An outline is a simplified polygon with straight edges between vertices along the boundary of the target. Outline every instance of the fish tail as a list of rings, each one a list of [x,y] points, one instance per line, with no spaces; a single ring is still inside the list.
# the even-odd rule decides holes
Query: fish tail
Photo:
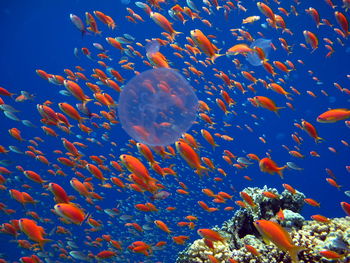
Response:
[[[214,54],[210,59],[213,64],[214,64],[214,63],[216,59],[216,58],[227,55],[225,54]]]
[[[324,138],[317,136],[315,139],[316,144],[317,143],[321,142],[325,140]]]
[[[173,33],[172,31],[171,38],[172,43],[174,41],[176,36],[180,34],[183,34],[183,32],[174,31]]]
[[[44,251],[44,246],[47,242],[51,242],[54,240],[48,239],[43,239],[43,240],[39,242],[39,245],[42,251]]]
[[[276,116],[280,117],[279,112],[280,109],[284,109],[286,107],[276,107],[276,110],[274,112],[278,115]]]
[[[281,178],[281,179],[285,178],[283,176],[283,170],[288,167],[288,165],[284,165],[284,166],[279,168],[277,172]]]
[[[206,175],[208,175],[208,173],[209,169],[205,167],[200,165],[195,171],[195,173],[201,176],[202,178],[203,172],[203,170]]]
[[[299,252],[306,249],[305,247],[301,246],[295,246],[289,250],[289,253],[292,260],[292,263],[297,263],[299,262],[298,255]]]

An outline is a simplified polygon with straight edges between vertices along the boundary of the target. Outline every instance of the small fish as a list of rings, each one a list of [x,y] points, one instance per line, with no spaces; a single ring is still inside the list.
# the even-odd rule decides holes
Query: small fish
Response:
[[[131,219],[134,217],[131,215],[122,215],[119,217],[122,221],[126,221]]]
[[[25,98],[29,100],[33,100],[35,97],[35,95],[33,94],[28,93],[30,92],[25,91],[21,91],[21,93]]]
[[[108,215],[112,217],[116,216],[119,214],[117,212],[111,209],[104,209],[103,211]]]
[[[20,154],[24,154],[25,153],[17,148],[19,147],[13,146],[9,146],[8,149],[9,147],[10,151]]]
[[[170,196],[172,194],[166,191],[161,191],[159,192],[158,192],[154,194],[152,194],[154,195],[149,198],[152,200],[163,200]]]
[[[59,93],[64,96],[71,96],[72,95],[69,91],[65,90],[60,90]]]
[[[214,242],[219,241],[223,242],[225,239],[219,232],[209,229],[198,229],[197,233],[203,238],[207,239]]]
[[[291,169],[295,170],[299,170],[299,171],[304,169],[299,167],[294,163],[292,162],[287,162],[286,165]]]
[[[6,166],[8,166],[12,164],[14,162],[10,160],[0,160],[0,164]]]
[[[85,26],[81,19],[77,16],[73,14],[70,14],[70,19],[72,23],[76,26],[79,31],[81,31],[83,37],[87,32],[85,29]]]
[[[70,251],[69,254],[71,256],[75,259],[77,260],[90,261],[89,257],[88,257],[81,252],[79,251]]]
[[[31,121],[27,120],[22,120],[22,122],[21,120],[22,124],[28,127],[36,128],[37,126],[32,123]]]
[[[136,38],[131,35],[126,33],[122,35],[124,36],[124,37],[130,40],[134,41],[135,39]]]
[[[93,43],[93,46],[97,49],[103,52],[107,52],[107,51],[101,44],[97,43]]]
[[[67,244],[73,248],[79,248],[75,242],[71,241],[67,241]]]
[[[132,42],[132,41],[123,37],[117,37],[115,38],[119,43],[124,44],[131,44]]]
[[[19,121],[19,122],[21,121],[13,112],[9,111],[3,111],[4,115],[8,118],[15,121]]]
[[[239,157],[238,159],[237,157],[237,162],[240,163],[247,165],[253,164],[253,163],[249,161],[249,160],[244,157]]]
[[[78,48],[74,48],[74,51],[73,52],[75,57],[79,58],[79,49]]]
[[[10,105],[6,104],[1,104],[0,107],[1,110],[9,112],[18,112],[20,111],[14,108]]]

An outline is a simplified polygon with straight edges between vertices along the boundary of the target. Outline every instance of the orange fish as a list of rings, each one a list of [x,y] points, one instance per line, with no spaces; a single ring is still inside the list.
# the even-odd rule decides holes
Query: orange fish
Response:
[[[150,14],[150,18],[158,25],[164,29],[166,31],[171,34],[171,40],[173,41],[176,35],[181,34],[181,32],[178,32],[173,29],[172,24],[173,23],[170,23],[168,19],[161,14],[157,12],[151,12]]]
[[[323,113],[317,117],[317,121],[323,123],[333,123],[342,120],[346,120],[344,119],[350,118],[350,110],[346,109],[332,109]]]
[[[29,179],[37,183],[43,184],[44,183],[48,181],[42,179],[40,175],[33,171],[27,170],[22,172],[24,173],[24,175]]]
[[[276,27],[276,20],[274,12],[272,11],[270,7],[265,4],[261,2],[257,2],[257,6],[260,12],[270,19],[272,22],[272,26],[275,27]]]
[[[303,33],[306,43],[308,43],[312,48],[313,49],[312,52],[316,50],[318,47],[319,42],[317,36],[313,33],[309,31],[305,30],[304,29]]]
[[[342,13],[338,11],[334,11],[336,12],[334,14],[337,21],[345,35],[345,36],[349,36],[350,32],[349,31],[349,24],[347,19],[345,15]]]
[[[350,216],[350,204],[346,202],[342,202],[340,203],[342,208],[347,215]]]
[[[251,48],[246,44],[236,44],[227,50],[226,55],[233,55],[242,54],[244,55],[250,52],[253,52],[253,49]]]
[[[270,174],[278,173],[283,180],[283,170],[288,167],[286,165],[282,167],[278,167],[276,163],[272,160],[266,157],[259,161],[259,167],[262,172],[266,172]]]
[[[324,223],[329,223],[330,221],[330,219],[324,216],[320,215],[312,215],[311,218],[316,221]]]
[[[83,122],[86,118],[80,116],[79,112],[72,106],[70,104],[66,103],[59,103],[58,105],[61,110],[67,115],[73,119],[78,121],[79,123]]]
[[[91,101],[84,93],[81,87],[76,83],[72,81],[68,80],[64,80],[64,82],[63,83],[67,90],[77,99],[81,101],[85,104],[90,101]]]
[[[256,207],[256,205],[252,197],[247,193],[242,191],[241,193],[240,191],[240,195],[248,205],[252,207]]]
[[[339,259],[345,258],[344,257],[344,255],[341,255],[336,252],[329,250],[322,250],[324,251],[319,251],[319,254],[324,257],[330,260]]]
[[[253,255],[258,257],[262,255],[257,251],[257,250],[256,248],[248,244],[244,244],[244,245],[248,252],[252,253]]]
[[[218,241],[222,242],[226,240],[225,239],[221,234],[216,231],[209,229],[198,229],[197,233],[203,238],[207,239],[214,242]]]
[[[210,59],[213,64],[215,60],[215,59],[221,56],[223,56],[223,54],[219,54],[217,53],[219,49],[213,44],[211,42],[203,33],[201,30],[197,29],[193,30],[191,30],[190,33],[192,39],[196,44]]]
[[[52,241],[44,238],[45,233],[46,235],[44,228],[40,226],[38,226],[36,222],[33,220],[25,218],[21,218],[19,221],[19,226],[21,231],[25,234],[26,234],[29,239],[35,241],[33,242],[37,242],[42,250],[45,243]]]
[[[202,173],[207,171],[208,169],[205,167],[201,165],[201,161],[197,153],[195,152],[191,146],[184,142],[177,141],[175,144],[177,150],[184,159],[188,164],[191,167],[196,169],[195,171],[198,175],[202,175]]]
[[[255,96],[253,99],[257,105],[261,107],[269,110],[275,112],[278,116],[278,112],[279,110],[285,108],[283,107],[277,107],[274,101],[267,97],[261,96]]]
[[[96,166],[92,164],[88,164],[85,166],[88,171],[94,176],[98,179],[102,180],[103,181],[107,180],[106,179],[103,174],[101,170]]]
[[[309,198],[305,198],[304,201],[306,203],[312,206],[319,207],[320,207],[320,203],[319,203],[313,199]]]
[[[55,196],[54,199],[56,203],[70,203],[70,199],[67,194],[65,190],[59,185],[54,183],[49,183],[48,189],[49,187],[49,189],[54,195]]]
[[[187,236],[181,235],[180,236],[176,236],[172,237],[173,241],[177,244],[181,245],[185,244],[185,242],[191,237]]]
[[[102,22],[107,25],[107,26],[113,30],[116,26],[115,22],[114,21],[110,16],[106,15],[103,13],[99,11],[94,11],[95,16]]]
[[[169,234],[172,232],[164,222],[160,220],[155,220],[154,222],[156,226],[165,232]]]
[[[258,220],[254,222],[254,225],[262,236],[263,236],[264,240],[267,240],[272,242],[280,249],[286,252],[288,252],[291,258],[293,263],[295,263],[299,262],[298,259],[298,253],[306,248],[294,245],[292,239],[287,231],[281,226],[277,223],[272,221],[264,220]]]
[[[19,129],[15,128],[12,128],[8,130],[10,135],[19,141],[24,141],[24,140],[21,136],[21,131]]]
[[[59,203],[54,206],[55,211],[57,214],[70,222],[75,223],[73,224],[81,225],[83,222],[87,217],[87,215],[76,205],[72,203],[69,204],[65,203]]]
[[[316,129],[311,123],[307,122],[304,119],[302,122],[302,127],[315,141],[316,142],[321,141],[319,140],[323,140],[323,138],[319,137]]]

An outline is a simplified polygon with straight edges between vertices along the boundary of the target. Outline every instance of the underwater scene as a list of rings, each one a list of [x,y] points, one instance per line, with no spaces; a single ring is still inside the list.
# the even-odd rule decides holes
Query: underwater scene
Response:
[[[79,262],[173,263],[314,263],[350,262],[350,0],[263,0],[259,1],[237,0],[12,0],[0,2],[0,19],[2,31],[0,46],[0,130],[0,263]]]

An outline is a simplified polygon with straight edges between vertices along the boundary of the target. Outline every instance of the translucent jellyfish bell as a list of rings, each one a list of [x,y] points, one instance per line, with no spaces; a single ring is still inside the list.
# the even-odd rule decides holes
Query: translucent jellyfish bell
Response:
[[[272,41],[267,39],[260,38],[256,40],[250,45],[250,48],[255,49],[253,48],[257,47],[261,48],[264,52],[266,58],[268,58],[269,53],[271,49],[271,45]],[[259,57],[256,52],[249,52],[246,57],[246,59],[250,64],[254,66],[258,66],[262,65],[262,61]]]
[[[132,138],[139,142],[153,146],[164,146],[169,145],[177,141],[183,133],[187,131],[192,125],[196,117],[198,105],[198,99],[191,86],[179,73],[172,69],[166,68],[159,68],[146,71],[132,78],[123,89],[119,98],[118,114],[123,128]]]

